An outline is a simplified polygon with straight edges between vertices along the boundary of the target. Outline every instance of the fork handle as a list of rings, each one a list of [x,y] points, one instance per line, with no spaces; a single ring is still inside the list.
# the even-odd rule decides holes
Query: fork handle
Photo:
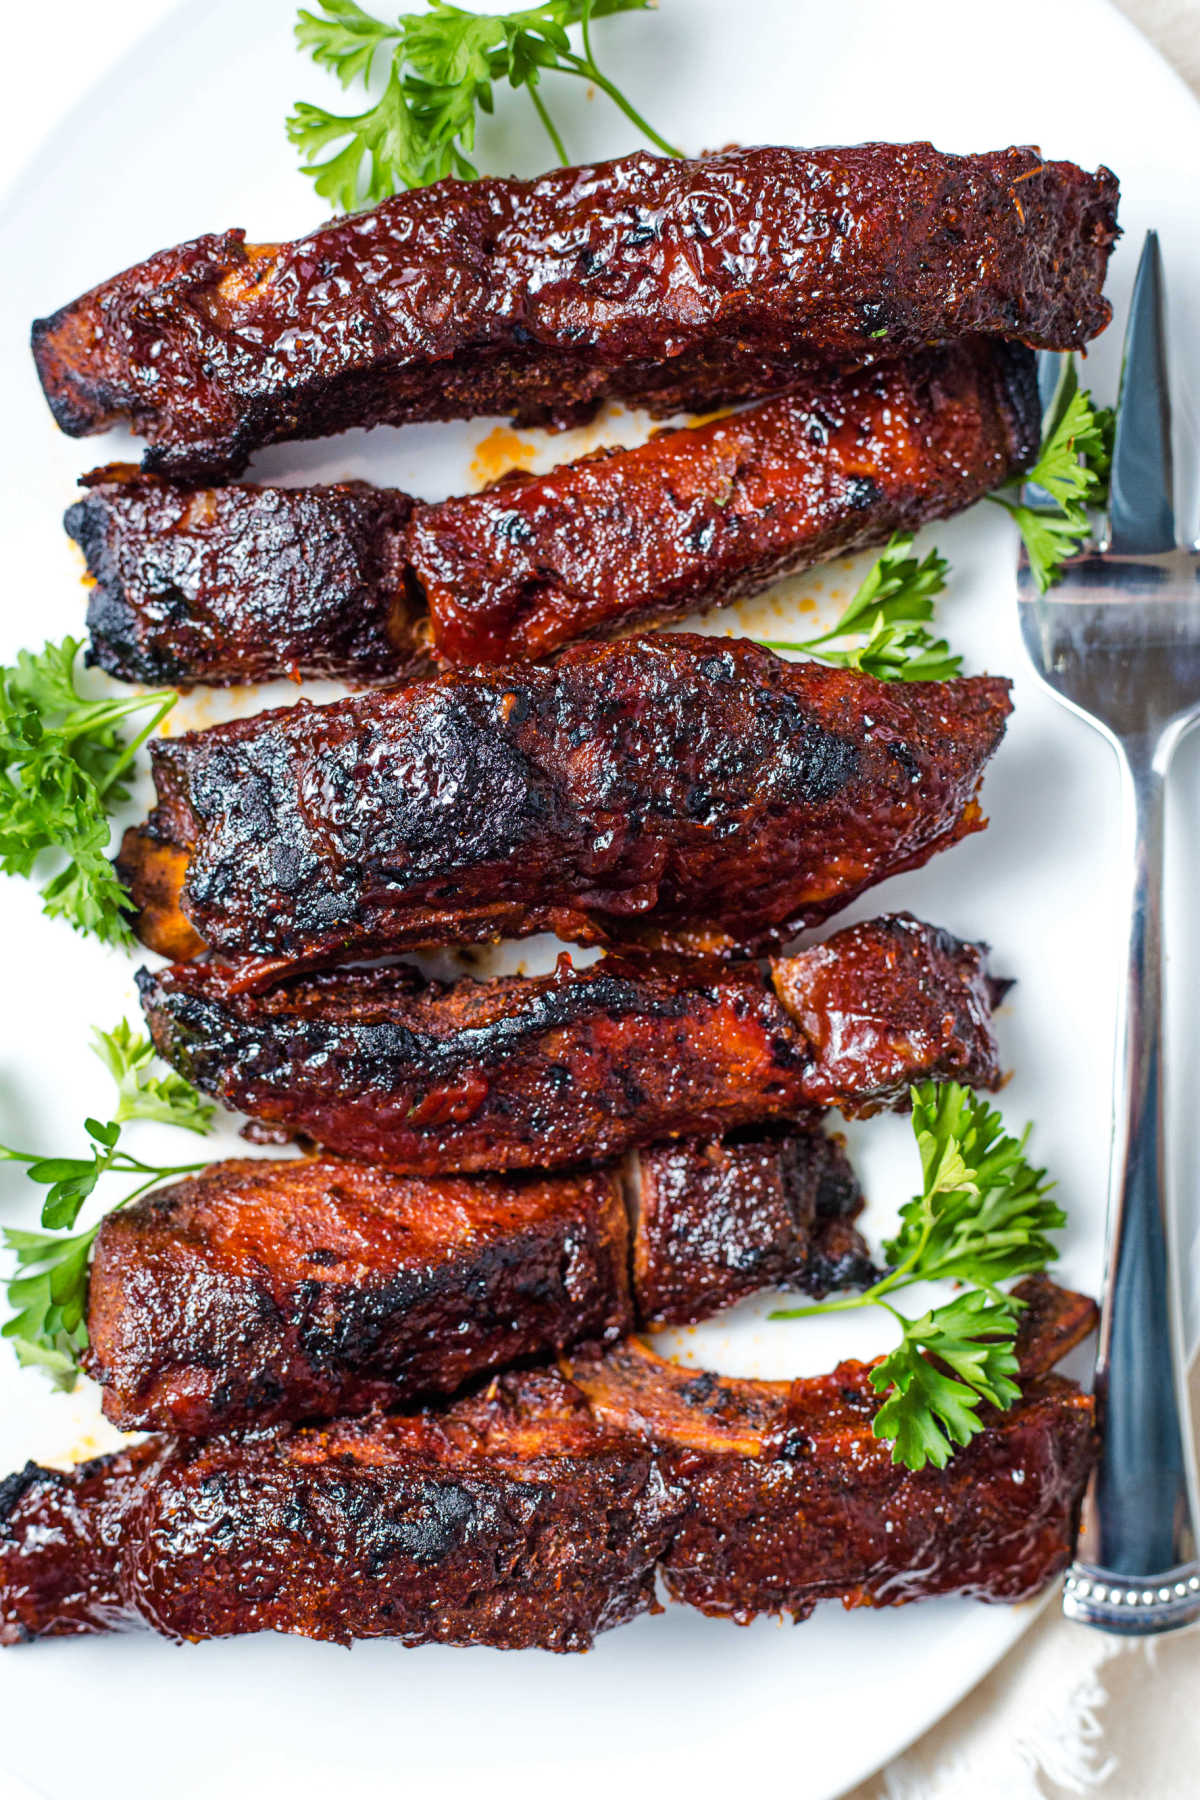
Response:
[[[1063,1603],[1066,1615],[1112,1632],[1141,1636],[1177,1628],[1200,1618],[1200,1566],[1196,1559],[1195,1474],[1168,1194],[1163,1092],[1162,921],[1165,780],[1173,739],[1120,748],[1125,836],[1132,854],[1133,878],[1126,978],[1118,1011],[1106,1287],[1101,1313],[1096,1390],[1102,1437],[1099,1459],[1084,1501],[1079,1556],[1068,1574]]]

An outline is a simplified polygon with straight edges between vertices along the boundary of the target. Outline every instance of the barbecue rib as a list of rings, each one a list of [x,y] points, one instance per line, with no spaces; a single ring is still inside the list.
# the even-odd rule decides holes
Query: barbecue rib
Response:
[[[198,1440],[154,1439],[66,1475],[29,1466],[0,1489],[0,1644],[32,1635],[90,1632],[141,1621],[170,1637],[195,1639],[272,1629],[344,1643],[373,1636],[508,1648],[587,1649],[598,1632],[657,1608],[654,1570],[684,1509],[682,1499],[663,1479],[650,1446],[597,1424],[580,1394],[555,1371],[499,1375],[486,1391],[442,1411],[338,1421],[327,1426]]]
[[[955,1456],[947,1471],[907,1472],[870,1433],[878,1405],[865,1364],[845,1362],[829,1376],[781,1383],[737,1381],[675,1368],[632,1346],[582,1361],[569,1373],[511,1373],[443,1410],[199,1440],[155,1439],[63,1474],[31,1464],[0,1487],[0,1643],[145,1624],[170,1637],[195,1639],[272,1629],[342,1642],[372,1636],[513,1648],[585,1649],[599,1631],[654,1608],[653,1577],[660,1563],[676,1599],[741,1621],[766,1610],[806,1616],[819,1598],[885,1605],[948,1592],[1009,1601],[1032,1595],[1068,1560],[1077,1505],[1094,1452],[1092,1403],[1072,1383],[1037,1373],[1091,1327],[1094,1307],[1043,1282],[1024,1289],[1036,1301],[1022,1336],[1024,1396]]]
[[[836,1288],[869,1286],[879,1275],[853,1222],[864,1205],[858,1183],[839,1144],[816,1129],[769,1136],[760,1131],[723,1140],[686,1139],[645,1149],[636,1155],[632,1279],[637,1323],[648,1329],[694,1323],[765,1287],[792,1289],[818,1297]]]
[[[915,1080],[953,1078],[976,1087],[994,1087],[1000,1075],[990,1016],[993,993],[982,950],[901,914],[846,928],[815,949],[775,961],[772,986],[753,965],[726,970],[655,971],[607,960],[577,970],[564,955],[553,975],[428,984],[408,966],[330,974],[253,993],[231,986],[216,964],[193,963],[137,976],[155,1048],[198,1087],[236,1109],[359,1160],[413,1174],[564,1166],[673,1136],[718,1135],[740,1125],[808,1115],[822,1107],[865,1113],[902,1100]]]
[[[483,493],[413,509],[409,497],[350,484],[320,488],[189,488],[118,465],[85,478],[88,494],[69,509],[64,524],[84,552],[93,586],[88,608],[89,660],[121,679],[158,684],[251,682],[282,676],[339,676],[360,686],[392,682],[414,674],[426,644],[444,664],[475,664],[544,656],[571,641],[724,603],[833,555],[885,542],[891,533],[958,511],[1027,466],[1039,446],[1040,411],[1032,353],[1020,346],[977,339],[855,374],[811,376],[786,395],[699,427],[659,433],[637,448],[589,457],[539,477],[510,476]]]
[[[983,823],[974,794],[1010,711],[1007,681],[983,677],[939,683],[880,682],[853,672],[785,661],[748,642],[673,633],[567,650],[555,665],[466,672],[318,707],[304,703],[151,745],[159,803],[146,826],[128,831],[117,866],[136,906],[142,942],[177,960],[209,948],[252,961],[253,978],[431,944],[524,935],[546,929],[580,942],[644,940],[718,952],[760,948],[824,918],[878,880],[917,865]]]
[[[152,684],[253,683],[280,677],[343,677],[365,684],[393,682],[426,668],[429,661],[419,609],[407,599],[402,535],[413,504],[404,494],[354,482],[308,489],[235,486],[195,490],[143,475],[130,465],[115,465],[85,478],[88,494],[69,509],[63,524],[82,549],[93,582],[88,608],[89,662],[122,679]]]
[[[1094,1327],[1093,1303],[1040,1279],[1021,1285],[1033,1305],[1021,1337],[1023,1399],[955,1455],[945,1471],[911,1472],[891,1461],[890,1449],[870,1432],[881,1399],[869,1385],[869,1364],[843,1363],[828,1377],[777,1383],[737,1380],[681,1368],[632,1343],[568,1366],[598,1419],[611,1429],[641,1432],[655,1446],[665,1478],[687,1496],[687,1508],[661,1564],[671,1598],[743,1624],[762,1612],[806,1618],[820,1600],[840,1598],[845,1606],[892,1605],[947,1592],[1012,1603],[1036,1594],[1069,1560],[1078,1503],[1094,1455],[1093,1402],[1072,1383],[1043,1373]]]
[[[1023,148],[957,158],[920,143],[836,149],[755,148],[681,162],[641,153],[595,167],[557,169],[536,180],[446,181],[392,198],[371,212],[334,221],[292,245],[246,245],[240,230],[206,236],[155,255],[33,325],[33,350],[44,391],[59,426],[78,437],[126,419],[150,444],[146,467],[178,474],[237,472],[259,446],[385,422],[509,413],[527,420],[577,421],[603,396],[635,401],[662,415],[781,390],[809,367],[858,366],[978,333],[1060,350],[1082,347],[1111,317],[1101,291],[1116,228],[1117,180],[1104,168],[1094,175]]]
[[[744,1142],[659,1146],[644,1155],[631,1284],[630,1235],[620,1170],[557,1177],[407,1180],[350,1162],[262,1161],[223,1162],[108,1215],[100,1229],[90,1275],[87,1369],[102,1385],[105,1414],[120,1427],[198,1434],[353,1413],[455,1391],[474,1376],[581,1342],[612,1342],[636,1324],[691,1323],[768,1284],[811,1294],[876,1278],[864,1242],[852,1224],[863,1200],[841,1148],[817,1131]]]

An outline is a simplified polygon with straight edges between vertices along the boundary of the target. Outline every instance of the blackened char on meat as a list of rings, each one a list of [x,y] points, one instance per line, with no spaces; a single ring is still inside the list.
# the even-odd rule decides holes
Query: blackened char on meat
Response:
[[[347,678],[366,685],[408,678],[429,665],[421,613],[409,601],[403,557],[404,528],[413,504],[406,495],[356,482],[308,488],[235,486],[194,489],[143,475],[128,465],[114,465],[85,477],[86,495],[70,507],[63,523],[84,554],[92,586],[88,601],[89,662],[127,681],[174,685],[254,683],[279,678]]]

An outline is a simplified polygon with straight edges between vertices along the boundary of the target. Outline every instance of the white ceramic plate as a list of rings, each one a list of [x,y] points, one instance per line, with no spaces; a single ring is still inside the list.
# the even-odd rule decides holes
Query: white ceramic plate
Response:
[[[744,1632],[677,1609],[607,1637],[584,1659],[366,1644],[352,1652],[269,1637],[176,1650],[147,1635],[46,1644],[0,1656],[0,1768],[54,1800],[86,1783],[97,1800],[169,1781],[175,1796],[345,1789],[358,1777],[376,1793],[473,1773],[501,1791],[555,1778],[704,1792],[735,1780],[824,1800],[850,1786],[933,1723],[1024,1631],[1032,1611],[943,1602],[897,1612],[823,1613],[796,1631],[764,1621]],[[838,7],[773,0],[665,0],[658,15],[606,23],[596,33],[611,71],[668,134],[693,151],[735,140],[813,143],[924,137],[961,152],[1024,142],[1121,175],[1126,240],[1113,262],[1110,291],[1121,310],[1144,229],[1161,229],[1169,269],[1181,418],[1197,416],[1183,361],[1199,368],[1200,242],[1195,229],[1200,110],[1141,38],[1101,0],[965,8],[955,0],[846,0]],[[282,133],[294,97],[321,97],[327,83],[291,47],[291,0],[216,0],[182,8],[125,60],[58,130],[12,203],[4,227],[0,484],[7,593],[0,652],[82,628],[78,559],[57,525],[78,473],[135,449],[116,435],[80,445],[56,434],[24,349],[29,320],[159,246],[237,222],[259,238],[297,235],[322,215]],[[1013,605],[1013,541],[1001,513],[988,506],[924,536],[950,555],[956,572],[942,618],[970,667],[1015,675],[1017,715],[985,789],[992,827],[925,869],[875,890],[857,914],[904,906],[995,947],[994,966],[1020,979],[1001,1021],[1004,1053],[1016,1072],[1003,1102],[1011,1121],[1037,1118],[1036,1152],[1056,1170],[1072,1220],[1061,1267],[1065,1280],[1094,1289],[1101,1261],[1115,943],[1121,915],[1113,769],[1103,745],[1039,695],[1023,663]],[[87,1112],[106,1114],[107,1078],[87,1050],[88,1027],[135,1015],[131,958],[99,948],[40,916],[31,888],[0,884],[0,940],[7,943],[0,1138],[69,1152]],[[278,478],[372,477],[436,498],[496,472],[494,422],[380,431],[267,452],[250,473]],[[882,1344],[864,1318],[769,1325],[763,1300],[673,1341],[678,1353],[732,1371],[777,1375],[816,1371]],[[79,1454],[107,1442],[91,1390],[59,1398],[0,1353],[0,1465]],[[1199,815],[1200,745],[1183,762],[1173,808],[1174,1017],[1170,1065],[1177,1097],[1200,1089],[1196,946],[1186,947],[1187,898],[1200,884],[1200,833],[1185,851],[1180,827]],[[905,1123],[882,1119],[851,1134],[871,1198],[867,1227],[878,1238],[913,1181],[914,1155]],[[803,599],[831,607],[856,574],[844,565],[710,621],[709,629],[772,634]],[[619,153],[634,142],[619,114],[565,82],[557,94],[571,151],[581,159]],[[545,154],[525,101],[506,98],[481,150],[488,166],[536,170]],[[563,439],[520,433],[533,466],[544,467],[606,437],[637,437],[646,421],[613,418]],[[261,705],[262,694],[193,697],[176,711],[179,725]],[[1089,359],[1088,378],[1105,398],[1114,385],[1120,344],[1111,332]],[[1196,1190],[1195,1107],[1179,1105],[1178,1167]],[[0,1194],[5,1219],[33,1222],[28,1186],[11,1170]],[[141,1126],[148,1151],[187,1161],[177,1134]],[[231,1124],[212,1154],[240,1149]]]

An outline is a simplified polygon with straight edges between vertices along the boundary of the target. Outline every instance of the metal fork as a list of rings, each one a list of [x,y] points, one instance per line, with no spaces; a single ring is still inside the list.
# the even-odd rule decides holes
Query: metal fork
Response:
[[[1126,975],[1118,1013],[1106,1269],[1095,1383],[1102,1433],[1099,1462],[1085,1497],[1077,1559],[1067,1574],[1062,1606],[1068,1617],[1122,1635],[1150,1635],[1200,1620],[1196,1482],[1180,1315],[1175,1220],[1168,1203],[1164,1125],[1162,1000],[1163,964],[1162,894],[1165,784],[1174,749],[1200,717],[1200,558],[1176,545],[1166,356],[1164,280],[1157,234],[1148,233],[1137,274],[1126,335],[1106,530],[1101,544],[1066,563],[1062,584],[1040,595],[1022,551],[1018,579],[1021,632],[1035,669],[1058,698],[1108,739],[1118,758],[1132,885]]]

